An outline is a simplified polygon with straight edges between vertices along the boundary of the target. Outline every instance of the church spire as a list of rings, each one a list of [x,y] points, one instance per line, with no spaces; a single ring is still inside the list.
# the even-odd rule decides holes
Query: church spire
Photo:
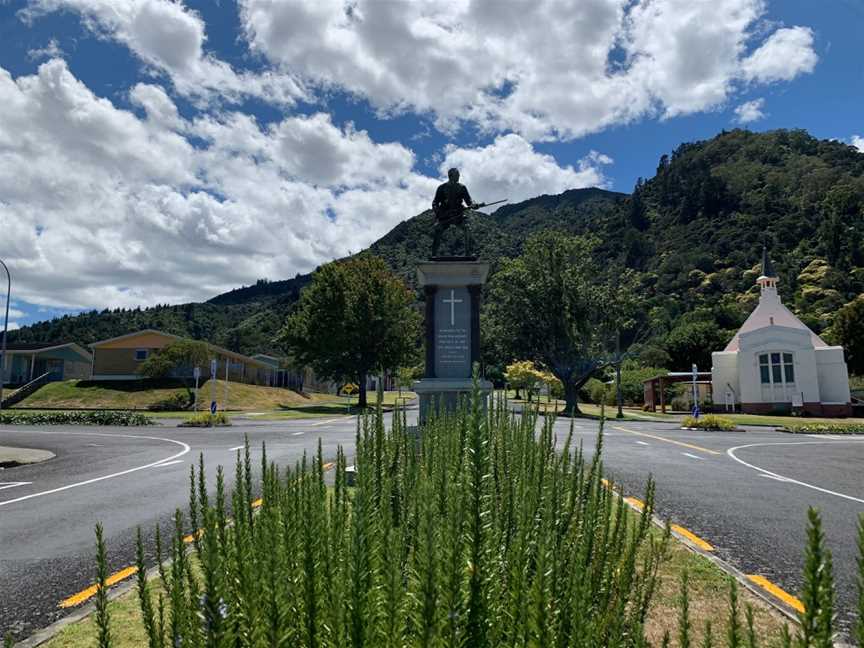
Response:
[[[776,290],[778,279],[777,273],[775,271],[769,255],[767,241],[763,245],[763,249],[761,267],[761,273],[756,282],[760,287],[763,295],[767,292],[771,292],[776,295]]]

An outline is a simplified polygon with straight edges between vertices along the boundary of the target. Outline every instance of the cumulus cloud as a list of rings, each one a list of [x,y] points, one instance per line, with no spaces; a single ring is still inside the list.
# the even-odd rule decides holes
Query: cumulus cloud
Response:
[[[593,186],[606,186],[608,182],[602,171],[602,166],[613,163],[611,158],[593,151],[581,160],[577,168],[570,166],[560,167],[552,156],[540,153],[533,149],[532,145],[519,135],[511,134],[495,138],[495,142],[483,148],[467,149],[449,147],[439,169],[443,178],[450,167],[464,168],[463,181],[469,186],[473,199],[479,202],[508,198],[510,202],[516,202],[543,194],[557,194],[569,189]]]
[[[64,308],[116,307],[199,300],[262,277],[280,278],[311,270],[321,263],[362,249],[403,220],[428,208],[438,180],[416,172],[414,152],[397,142],[377,142],[350,124],[336,124],[327,114],[291,115],[266,126],[243,112],[220,111],[185,120],[162,88],[152,84],[137,84],[128,95],[139,115],[95,95],[57,58],[41,65],[36,74],[16,78],[0,67],[0,229],[3,233],[3,253],[16,275],[16,295],[29,304]],[[561,167],[518,135],[508,135],[478,149],[448,148],[445,163],[472,166],[472,190],[482,197],[507,183],[510,200],[606,181],[600,169],[611,160],[593,152],[575,167]]]
[[[683,0],[582,0],[576,6],[569,0],[522,0],[451,3],[444,12],[436,0],[391,3],[362,0],[346,4],[343,0],[241,0],[241,18],[250,46],[310,85],[341,88],[367,98],[381,112],[415,111],[434,114],[439,129],[451,130],[468,121],[490,132],[514,131],[530,140],[571,138],[655,114],[667,117],[712,109],[726,103],[738,84],[789,80],[812,70],[816,62],[812,31],[805,27],[780,28],[766,36],[757,36],[765,10],[764,0],[720,0],[710,3]]]
[[[800,27],[782,28],[773,33],[759,48],[743,61],[742,70],[744,78],[751,81],[767,83],[781,81],[790,81],[800,74],[812,72],[819,58],[813,49],[813,33],[810,28]]]
[[[47,58],[53,58],[61,56],[64,54],[57,40],[52,38],[46,46],[42,48],[36,48],[28,50],[28,57],[32,60],[39,60]]]
[[[857,135],[853,135],[851,138],[851,142],[852,146],[856,147],[860,152],[864,153],[864,137]]]
[[[765,101],[763,97],[743,103],[736,107],[734,111],[737,123],[745,124],[760,120],[767,116],[763,110]]]
[[[256,96],[278,104],[289,105],[306,94],[291,75],[266,72],[236,72],[230,65],[205,51],[206,34],[204,22],[196,12],[173,0],[31,0],[21,14],[24,19],[31,21],[46,13],[63,10],[78,12],[91,30],[102,37],[114,39],[124,44],[147,65],[157,72],[167,74],[179,93],[204,101],[214,99],[237,101],[244,96]]]

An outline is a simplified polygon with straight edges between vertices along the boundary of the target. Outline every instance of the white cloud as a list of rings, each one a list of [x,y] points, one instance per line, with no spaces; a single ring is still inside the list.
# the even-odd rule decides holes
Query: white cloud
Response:
[[[763,97],[743,103],[736,107],[734,111],[736,116],[736,121],[742,124],[750,123],[765,118],[766,114],[763,110],[765,101]]]
[[[672,116],[713,109],[724,104],[742,82],[760,83],[787,80],[812,70],[816,62],[812,32],[806,27],[779,28],[766,37],[758,35],[766,8],[764,0],[718,0],[710,3],[687,0],[546,0],[480,0],[448,4],[445,12],[436,0],[397,3],[358,0],[349,4],[341,0],[241,0],[241,17],[250,46],[308,84],[341,88],[367,98],[381,112],[413,111],[433,114],[440,129],[451,130],[467,120],[490,132],[515,131],[527,139],[571,138],[648,116]]]
[[[10,321],[8,324],[8,331],[12,331],[16,330],[20,328],[20,325],[16,322]]]
[[[853,135],[851,138],[851,142],[852,146],[856,147],[860,152],[864,153],[864,137],[857,135]]]
[[[27,51],[28,57],[32,60],[38,60],[46,58],[54,58],[62,56],[64,53],[60,47],[58,41],[52,38],[46,46],[42,48],[35,48]]]
[[[198,14],[181,3],[170,0],[31,0],[27,8],[20,13],[23,19],[31,21],[48,12],[67,10],[78,12],[92,31],[103,37],[114,39],[124,44],[154,71],[168,75],[177,91],[184,95],[203,100],[222,99],[235,102],[245,95],[257,96],[279,104],[290,105],[306,94],[291,76],[266,71],[258,73],[239,73],[228,64],[205,51],[206,36],[204,22]]]
[[[4,256],[15,275],[15,294],[25,302],[39,306],[74,308],[132,306],[200,300],[261,277],[284,278],[363,248],[403,220],[429,207],[438,180],[416,172],[414,152],[399,143],[374,141],[365,131],[334,123],[328,115],[290,116],[265,128],[251,116],[238,112],[221,112],[186,121],[160,86],[139,83],[129,94],[141,117],[93,94],[58,58],[41,65],[36,74],[16,78],[0,67],[0,221]],[[600,168],[611,160],[593,152],[577,167],[561,166],[517,135],[508,135],[483,148],[447,150],[448,162],[464,164],[472,190],[480,199],[506,185],[511,200],[605,181]]]
[[[593,186],[604,186],[608,184],[601,167],[613,163],[609,157],[593,151],[581,161],[576,170],[571,166],[560,167],[552,156],[536,152],[529,142],[518,135],[510,134],[498,138],[489,146],[472,149],[449,148],[440,166],[441,176],[446,175],[447,168],[456,167],[463,170],[463,182],[468,186],[475,201],[480,202],[508,198],[511,203],[520,201],[543,194],[557,194],[569,189]]]
[[[819,58],[813,49],[813,33],[810,28],[800,27],[782,28],[776,31],[755,51],[743,61],[742,70],[744,78],[756,82],[767,83],[781,81],[790,81],[800,74],[812,72]]]

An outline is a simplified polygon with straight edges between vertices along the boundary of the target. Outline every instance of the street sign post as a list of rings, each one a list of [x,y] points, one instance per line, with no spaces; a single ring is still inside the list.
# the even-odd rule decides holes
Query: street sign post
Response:
[[[697,384],[698,376],[698,369],[695,363],[692,366],[692,384],[693,406],[692,414],[694,418],[698,419],[700,415],[700,412],[698,400],[698,388]]]
[[[201,369],[197,365],[193,370],[193,374],[195,381],[194,404],[193,411],[197,412],[198,405],[199,399],[199,382],[201,374]]]
[[[210,367],[211,387],[211,399],[210,408],[211,414],[215,414],[216,408],[216,383],[218,364],[216,359],[212,359]]]

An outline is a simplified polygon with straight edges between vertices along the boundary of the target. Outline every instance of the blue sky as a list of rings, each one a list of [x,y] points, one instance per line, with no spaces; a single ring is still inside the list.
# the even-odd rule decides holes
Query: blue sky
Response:
[[[460,0],[454,3],[322,0],[169,1],[165,0],[0,0],[0,254],[14,273],[13,320],[16,327],[63,312],[200,300],[261,277],[280,279],[362,248],[426,206],[446,167],[458,164],[475,199],[517,199],[593,185],[628,193],[638,176],[651,177],[659,157],[683,142],[711,137],[726,128],[805,128],[816,136],[863,144],[864,59],[860,52],[864,5],[854,0],[716,0],[702,3],[689,0]]]

